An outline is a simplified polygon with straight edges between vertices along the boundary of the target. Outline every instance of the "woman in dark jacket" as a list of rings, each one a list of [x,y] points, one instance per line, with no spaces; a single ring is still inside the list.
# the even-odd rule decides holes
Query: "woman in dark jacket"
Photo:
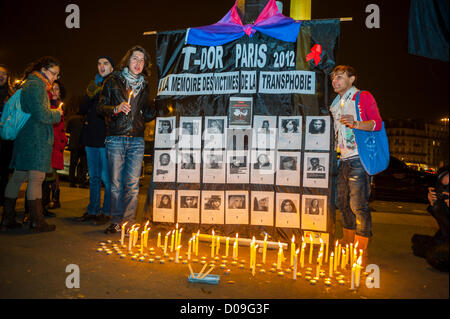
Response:
[[[62,109],[51,110],[48,93],[52,88],[52,83],[59,78],[60,64],[54,57],[43,57],[29,67],[25,73],[26,83],[22,86],[21,101],[22,111],[32,114],[15,139],[12,160],[10,165],[14,172],[6,187],[3,217],[1,224],[3,230],[22,226],[15,219],[15,205],[20,187],[24,181],[28,178],[27,199],[31,215],[31,222],[30,226],[33,232],[55,231],[56,226],[47,224],[43,216],[42,195],[42,183],[45,178],[46,172],[51,172],[51,158],[54,139],[52,125],[61,121]]]
[[[145,122],[151,121],[154,116],[154,109],[151,105],[149,97],[148,76],[148,69],[150,65],[149,56],[145,49],[139,46],[135,46],[126,53],[119,66],[119,71],[113,72],[104,82],[100,99],[97,109],[100,115],[106,117],[107,129],[106,146],[111,184],[111,213],[112,217],[110,226],[106,229],[105,233],[116,233],[121,230],[120,223],[126,221],[131,225],[135,222],[135,216],[138,202],[139,184],[139,179],[141,172],[144,154],[144,138]]]

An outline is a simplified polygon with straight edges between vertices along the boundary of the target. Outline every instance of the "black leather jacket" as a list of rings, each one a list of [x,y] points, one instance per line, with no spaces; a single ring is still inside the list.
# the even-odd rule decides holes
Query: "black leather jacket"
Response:
[[[116,115],[114,113],[114,108],[123,102],[127,102],[129,90],[126,86],[126,81],[120,71],[115,71],[105,79],[97,108],[97,112],[101,115],[105,117],[107,130],[106,136],[113,136],[144,137],[145,123],[151,121],[156,115],[156,111],[154,105],[149,98],[149,89],[147,80],[137,96],[131,99],[131,111],[127,114],[121,112]]]

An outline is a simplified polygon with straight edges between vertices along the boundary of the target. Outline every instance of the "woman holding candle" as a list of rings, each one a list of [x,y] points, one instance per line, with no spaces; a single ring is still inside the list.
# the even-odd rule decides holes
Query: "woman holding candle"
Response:
[[[107,132],[105,141],[111,182],[111,225],[106,229],[105,233],[115,233],[120,231],[119,224],[123,221],[134,222],[137,207],[139,188],[139,182],[144,154],[144,138],[145,122],[151,121],[155,115],[155,110],[150,101],[148,81],[150,62],[150,56],[142,46],[135,46],[126,53],[119,65],[119,71],[114,72],[105,80],[97,109],[99,114],[105,116],[107,125]],[[127,102],[130,91],[134,91],[129,104]]]

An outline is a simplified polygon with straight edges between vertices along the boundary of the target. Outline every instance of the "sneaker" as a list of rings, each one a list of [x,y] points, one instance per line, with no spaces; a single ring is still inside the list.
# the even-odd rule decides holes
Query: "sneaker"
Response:
[[[89,214],[86,212],[80,217],[75,218],[75,221],[81,222],[90,221],[88,220],[93,220],[98,216],[90,214]]]
[[[111,233],[117,233],[121,232],[121,228],[119,224],[111,223],[105,231],[106,234]]]
[[[97,215],[96,215],[94,219],[94,225],[103,225],[107,223],[110,219],[109,217],[102,213],[101,213]]]

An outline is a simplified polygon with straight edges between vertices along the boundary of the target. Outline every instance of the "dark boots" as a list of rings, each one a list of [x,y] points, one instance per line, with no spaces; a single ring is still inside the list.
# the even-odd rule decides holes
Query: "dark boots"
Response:
[[[30,229],[31,227],[32,232],[46,232],[53,231],[56,229],[56,225],[50,225],[45,222],[45,217],[44,219],[43,211],[44,207],[43,206],[42,199],[38,199],[34,200],[28,200],[28,204],[30,212],[31,218]]]
[[[54,188],[56,189],[52,189],[52,200],[47,207],[49,209],[56,209],[61,207],[60,202],[60,189],[58,188]]]
[[[4,207],[3,212],[0,228],[3,232],[9,229],[13,229],[22,227],[22,224],[18,222],[15,220],[16,214],[15,207],[17,198],[11,198],[5,197],[3,207]]]
[[[50,204],[51,200],[50,201],[51,189],[51,182],[44,181],[42,184],[42,197],[43,211],[43,215],[46,217],[54,217],[57,215],[47,210],[47,206]]]

